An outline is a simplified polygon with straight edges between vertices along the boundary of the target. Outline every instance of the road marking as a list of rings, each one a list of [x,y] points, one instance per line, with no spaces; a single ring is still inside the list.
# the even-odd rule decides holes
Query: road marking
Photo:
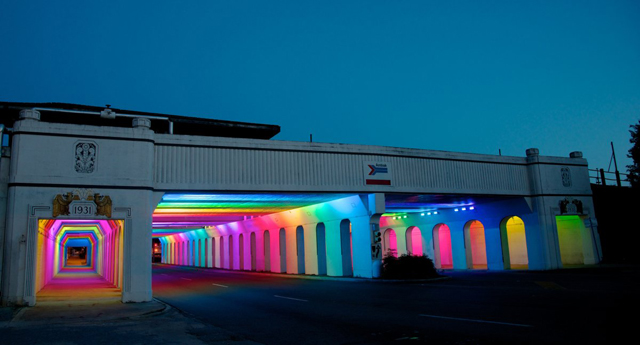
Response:
[[[190,281],[193,279],[183,278],[179,278],[181,279]]]
[[[510,323],[491,321],[472,319],[460,318],[450,317],[431,315],[423,314],[418,315],[422,317],[427,317],[445,319],[474,322],[485,323],[497,324],[513,326],[522,327],[533,327],[532,325],[528,325],[520,324]]]
[[[556,283],[548,281],[535,281],[535,285],[536,284],[546,289],[557,290],[565,290],[567,289],[561,286]]]
[[[227,288],[229,287],[224,285],[218,284],[213,283],[212,285],[222,287]]]
[[[306,302],[308,302],[308,300],[294,298],[282,296],[276,295],[274,295],[274,297],[279,298],[287,299],[292,300]]]

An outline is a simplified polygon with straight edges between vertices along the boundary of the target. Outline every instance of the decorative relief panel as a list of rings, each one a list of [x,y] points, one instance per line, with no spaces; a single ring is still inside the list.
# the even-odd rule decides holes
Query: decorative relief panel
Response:
[[[65,194],[60,194],[56,195],[53,201],[53,212],[52,216],[55,218],[61,215],[80,217],[104,216],[111,219],[112,213],[112,202],[109,196],[102,196],[98,193],[93,193],[92,189],[77,189],[73,192],[68,192]]]
[[[561,169],[561,173],[562,183],[564,187],[570,187],[572,186],[571,173],[569,168],[567,167],[562,167]]]
[[[583,206],[582,201],[575,199],[567,197],[559,202],[560,213],[563,214],[575,215],[579,214],[583,214]]]
[[[76,172],[81,173],[92,173],[96,170],[97,154],[97,144],[93,142],[82,141],[75,144],[75,168]]]

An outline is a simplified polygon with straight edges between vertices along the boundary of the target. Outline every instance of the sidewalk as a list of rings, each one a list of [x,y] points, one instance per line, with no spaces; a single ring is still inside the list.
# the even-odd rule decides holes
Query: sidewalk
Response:
[[[256,344],[217,327],[206,325],[158,300],[145,303],[132,303],[124,304],[113,298],[68,301],[41,301],[34,307],[14,308],[0,307],[0,344],[208,344]]]

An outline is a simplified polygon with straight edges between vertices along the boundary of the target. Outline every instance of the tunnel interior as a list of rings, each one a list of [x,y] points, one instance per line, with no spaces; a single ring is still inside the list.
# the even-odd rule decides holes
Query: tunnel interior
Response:
[[[116,297],[121,295],[122,279],[124,222],[120,220],[85,220],[63,219],[40,219],[38,230],[38,249],[36,277],[36,292],[39,300],[49,298],[67,298],[71,297],[84,298],[104,297],[111,296]]]
[[[367,251],[372,243],[361,234],[362,228],[354,229],[350,212],[365,201],[358,194],[314,193],[169,193],[164,195],[153,214],[153,238],[161,241],[161,262],[176,265],[285,273],[350,276],[355,274],[356,263],[362,255],[365,241]],[[490,261],[507,269],[525,269],[529,266],[523,219],[512,215],[530,212],[522,199],[507,197],[410,194],[385,194],[385,209],[379,221],[383,254],[398,255],[425,255],[431,258],[438,269],[488,269]],[[277,227],[272,220],[288,218],[290,227]],[[316,222],[307,223],[302,219],[305,214],[315,216]],[[342,214],[341,218],[335,218],[335,214]]]

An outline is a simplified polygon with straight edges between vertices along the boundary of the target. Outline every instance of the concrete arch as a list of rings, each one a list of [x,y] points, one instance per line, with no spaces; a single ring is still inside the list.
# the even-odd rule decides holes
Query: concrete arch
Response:
[[[207,259],[203,257],[202,243],[201,239],[198,239],[197,242],[197,261],[195,266],[200,267],[204,266],[203,265],[203,259]]]
[[[304,229],[301,225],[296,228],[296,243],[297,265],[297,274],[305,274],[305,259],[304,236]]]
[[[233,235],[229,235],[228,240],[228,258],[229,260],[227,269],[235,269],[235,260],[234,256],[235,252],[234,247],[234,240]]]
[[[504,267],[506,269],[528,269],[529,261],[525,226],[524,222],[519,216],[506,216],[500,223],[500,229]]]
[[[239,270],[244,270],[245,268],[244,264],[245,262],[244,258],[245,254],[244,245],[244,234],[239,234],[238,239],[238,244],[239,264]]]
[[[287,272],[287,268],[286,245],[286,232],[284,228],[279,229],[279,242],[280,264],[280,272],[285,273]]]
[[[264,270],[267,272],[271,272],[271,243],[270,234],[269,230],[265,230],[263,234],[264,258]]]
[[[422,234],[420,229],[416,226],[410,226],[407,230],[405,235],[406,239],[407,254],[411,255],[415,255],[420,256],[424,254],[424,248]]]
[[[445,223],[440,223],[435,225],[433,229],[433,238],[434,248],[435,264],[436,268],[447,269],[453,268],[453,255],[451,237],[451,230]]]
[[[250,270],[255,271],[256,271],[257,267],[256,256],[256,234],[257,233],[253,232],[250,235]]]
[[[342,264],[343,276],[353,276],[353,245],[351,229],[351,223],[349,219],[343,219],[340,223],[340,236],[341,242]]]
[[[464,224],[464,235],[466,259],[467,263],[467,268],[472,269],[487,269],[487,250],[484,225],[479,220],[470,220]]]
[[[204,255],[202,267],[209,267],[209,255],[208,246],[209,246],[207,238],[205,238],[203,242],[204,246],[203,251]]]
[[[318,275],[327,275],[327,259],[326,236],[326,228],[323,222],[316,225],[316,235],[317,253],[318,271]]]
[[[569,266],[582,265],[586,263],[596,263],[595,254],[593,249],[592,240],[593,236],[590,228],[585,227],[584,220],[585,216],[571,215],[560,215],[555,217],[556,221],[556,226],[558,237],[558,252],[560,256],[560,260],[563,267]]]
[[[211,237],[211,266],[208,266],[212,268],[214,267],[218,267],[216,264],[216,239],[215,237]]]
[[[225,237],[221,236],[219,238],[219,251],[218,255],[219,261],[219,268],[224,268],[226,267],[225,262],[226,255],[225,254],[225,249],[224,238]]]
[[[397,236],[395,230],[391,228],[387,228],[384,232],[383,237],[383,256],[390,255],[397,257],[398,255],[397,240]]]

